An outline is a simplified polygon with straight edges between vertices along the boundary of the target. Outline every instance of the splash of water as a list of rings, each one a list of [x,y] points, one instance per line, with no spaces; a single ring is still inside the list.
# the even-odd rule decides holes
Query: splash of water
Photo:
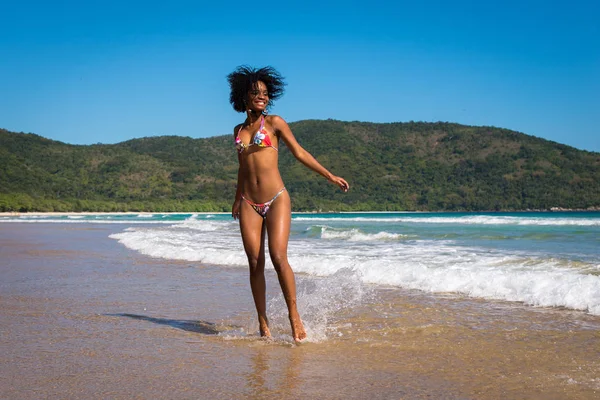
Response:
[[[364,283],[360,272],[347,268],[342,268],[332,275],[315,279],[314,277],[298,277],[297,292],[297,299],[298,309],[307,332],[307,339],[311,342],[321,342],[326,340],[330,337],[338,334],[334,326],[336,316],[345,311],[353,309],[374,299],[375,291],[370,285]],[[289,331],[290,328],[285,301],[282,295],[278,295],[268,301],[267,310],[273,330]]]

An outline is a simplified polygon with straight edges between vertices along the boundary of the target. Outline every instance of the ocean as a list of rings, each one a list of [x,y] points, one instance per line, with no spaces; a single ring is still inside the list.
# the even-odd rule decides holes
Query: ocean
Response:
[[[306,274],[317,279],[334,276],[366,285],[412,289],[426,292],[523,303],[530,306],[562,307],[600,316],[600,212],[448,213],[420,213],[383,212],[379,213],[334,213],[330,214],[294,213],[288,253],[291,266],[296,273]],[[123,226],[122,231],[109,236],[129,249],[153,257],[202,263],[229,268],[247,268],[237,222],[227,213],[183,214],[144,213],[140,214],[49,215],[1,216],[0,222],[115,224]]]

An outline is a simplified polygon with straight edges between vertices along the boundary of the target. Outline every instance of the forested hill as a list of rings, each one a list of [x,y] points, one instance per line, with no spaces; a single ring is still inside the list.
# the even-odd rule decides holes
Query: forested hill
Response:
[[[353,210],[511,210],[563,208],[584,209],[600,206],[600,153],[583,151],[564,145],[500,128],[467,126],[450,123],[389,123],[383,124],[329,120],[307,120],[290,124],[299,142],[332,172],[347,178],[352,188],[346,195],[295,160],[283,145],[280,149],[280,170],[292,198],[294,210],[348,211]],[[228,211],[234,196],[237,172],[237,158],[230,135],[201,139],[173,136],[140,138],[112,145],[76,146],[46,139],[37,135],[0,131],[0,211]]]

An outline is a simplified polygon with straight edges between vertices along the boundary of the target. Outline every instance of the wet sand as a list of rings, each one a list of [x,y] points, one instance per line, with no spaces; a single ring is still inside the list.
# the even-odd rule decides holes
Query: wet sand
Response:
[[[522,398],[533,399],[591,399],[600,397],[600,317],[567,310],[526,307],[517,303],[495,302],[386,288],[371,288],[373,294],[357,306],[336,313],[327,319],[326,338],[299,346],[292,345],[283,312],[271,319],[276,340],[270,343],[259,339],[246,272],[243,268],[220,267],[148,258],[125,248],[107,235],[127,228],[121,225],[0,223],[0,398],[127,399],[131,398],[212,399],[246,398],[395,399],[403,398],[484,399]],[[320,279],[298,275],[297,279],[300,295]],[[268,275],[269,297],[279,294],[276,279],[271,271]]]

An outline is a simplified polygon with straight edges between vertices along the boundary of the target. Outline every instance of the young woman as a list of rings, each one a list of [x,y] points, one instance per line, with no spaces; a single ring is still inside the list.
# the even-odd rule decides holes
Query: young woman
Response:
[[[291,220],[291,203],[278,169],[278,150],[282,142],[286,145],[296,159],[346,192],[350,187],[343,178],[333,175],[316,160],[313,156],[299,145],[286,122],[281,117],[274,115],[267,115],[267,111],[274,101],[282,96],[285,84],[281,75],[273,67],[256,68],[241,66],[227,76],[230,87],[230,102],[236,111],[246,113],[245,121],[234,128],[234,142],[238,152],[239,164],[237,190],[232,208],[232,217],[239,220],[242,239],[249,264],[251,289],[257,311],[261,337],[271,337],[266,312],[266,294],[264,270],[265,264],[265,233],[268,233],[268,245],[270,257],[276,272],[287,306],[294,341],[299,342],[306,338],[306,333],[297,309],[295,277],[287,258],[287,249]]]

